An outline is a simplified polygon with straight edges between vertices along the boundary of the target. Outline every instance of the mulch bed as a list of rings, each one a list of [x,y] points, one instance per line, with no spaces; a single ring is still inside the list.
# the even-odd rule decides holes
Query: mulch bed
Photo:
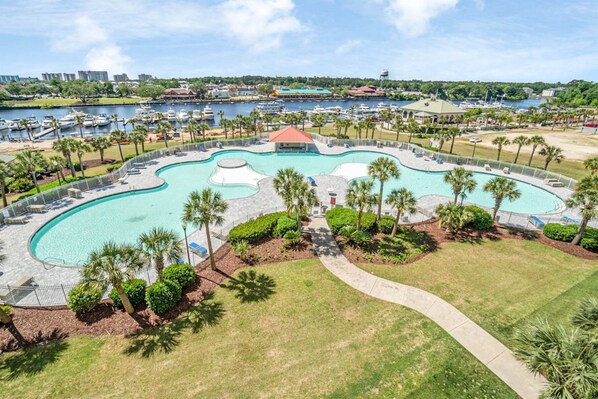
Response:
[[[172,310],[160,316],[156,314],[144,305],[139,307],[133,315],[129,315],[125,312],[114,308],[109,300],[104,301],[90,313],[83,315],[77,315],[64,306],[48,308],[13,308],[13,324],[0,329],[0,353],[15,350],[21,347],[79,335],[94,336],[117,335],[131,335],[151,327],[159,325],[174,319],[211,293],[226,279],[237,270],[248,265],[237,257],[233,252],[230,244],[226,243],[215,254],[218,271],[211,270],[208,258],[195,267],[200,281],[184,293],[182,301]],[[278,238],[265,241],[249,252],[257,259],[256,265],[315,258],[310,237],[304,237],[302,244],[295,249],[283,250],[283,240]],[[14,335],[21,335],[24,345],[20,345]]]

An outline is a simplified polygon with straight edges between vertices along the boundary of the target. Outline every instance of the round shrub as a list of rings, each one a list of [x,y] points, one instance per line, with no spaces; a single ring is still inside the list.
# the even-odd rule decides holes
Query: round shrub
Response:
[[[124,291],[132,305],[135,306],[143,302],[145,298],[145,293],[147,284],[145,280],[141,279],[134,279],[125,281],[122,285]],[[115,288],[113,288],[109,294],[109,297],[112,301],[115,307],[123,308],[122,302]]]
[[[196,280],[196,276],[195,269],[191,266],[187,264],[181,263],[183,264],[173,264],[169,266],[164,270],[163,277],[165,280],[169,280],[177,282],[181,287],[183,289],[192,286]]]
[[[283,212],[268,214],[235,226],[229,233],[229,241],[233,244],[245,240],[251,244],[255,244],[271,236],[279,218],[286,214]]]
[[[477,230],[486,230],[491,228],[494,225],[491,214],[485,210],[481,208],[476,206],[471,205],[465,207],[465,210],[470,212],[473,216],[472,221],[467,224],[467,227],[472,227]]]
[[[30,179],[24,178],[16,178],[18,179],[14,179],[10,184],[9,182],[8,189],[12,192],[24,192],[29,190],[33,188],[35,186],[34,185]]]
[[[338,234],[341,229],[346,226],[356,226],[357,223],[358,211],[348,208],[333,208],[326,213],[326,218],[330,228],[334,234]],[[368,212],[363,212],[360,229],[364,230],[373,231],[376,223],[376,214]]]
[[[389,234],[391,233],[394,226],[395,220],[393,217],[387,216],[382,216],[378,222],[377,223],[377,230],[385,234]]]
[[[577,234],[578,226],[574,225],[563,225],[555,223],[549,223],[545,225],[543,230],[543,234],[547,237],[555,240],[568,242],[572,241],[576,234]]]
[[[370,233],[366,231],[362,230],[358,230],[352,233],[350,237],[350,240],[358,246],[367,246],[372,241],[372,237]]]
[[[277,237],[283,237],[287,232],[292,231],[296,231],[298,226],[297,225],[297,220],[283,215],[278,220],[273,232],[273,235]]]
[[[68,295],[67,303],[69,308],[76,313],[82,313],[90,311],[99,304],[102,298],[105,287],[97,286],[84,283],[78,283],[71,290]]]
[[[301,241],[302,236],[300,232],[296,230],[291,230],[286,232],[284,236],[285,246],[293,246],[298,245]]]
[[[155,313],[160,314],[164,313],[172,309],[182,298],[182,288],[177,282],[168,280],[161,280],[163,281],[158,281],[148,287],[146,291],[146,295],[145,299],[149,308],[153,310]]]
[[[598,251],[598,229],[589,227],[586,227],[584,234],[584,236],[580,242],[580,245],[584,248],[591,251]]]

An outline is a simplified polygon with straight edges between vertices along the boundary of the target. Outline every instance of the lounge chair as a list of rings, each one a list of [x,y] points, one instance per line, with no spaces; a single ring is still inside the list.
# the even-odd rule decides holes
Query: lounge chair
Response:
[[[542,230],[545,225],[545,223],[540,219],[537,216],[531,215],[529,217],[529,222],[536,227]]]
[[[8,285],[8,288],[0,290],[0,299],[4,300],[5,299],[10,295],[13,290],[17,290],[25,286],[30,286],[32,281],[33,281],[33,277],[31,276],[22,276],[17,282]]]
[[[564,187],[564,184],[559,181],[552,181],[546,184],[550,186],[551,187]]]
[[[510,169],[508,167],[504,167],[506,168],[503,168],[503,173],[506,174],[510,174]]]
[[[4,218],[4,223],[8,225],[9,224],[23,224],[27,223],[27,217],[25,216],[19,216],[15,217],[10,217]]]
[[[333,144],[331,143],[327,143],[327,147],[330,148],[334,147],[333,146]]]
[[[562,218],[562,222],[567,225],[568,224],[574,224],[579,225],[580,223],[580,221],[570,218],[566,216],[563,216]]]
[[[423,157],[423,153],[421,153],[415,152],[414,154],[416,158],[421,158]]]
[[[144,162],[136,162],[132,164],[133,167],[138,169],[142,169],[146,168],[146,163]]]
[[[192,252],[202,257],[206,256],[207,254],[207,249],[204,247],[200,245],[195,242],[191,242],[188,246]]]
[[[222,149],[223,147],[222,143],[218,141],[216,144],[219,149]]]
[[[349,148],[350,148],[349,144],[348,143],[344,143],[344,147],[348,149]]]
[[[484,170],[489,171],[493,170],[492,169],[489,164],[484,164]]]
[[[310,176],[307,177],[307,178],[309,181],[311,185],[312,186],[316,186],[316,183],[314,178]]]
[[[27,206],[27,210],[32,213],[45,213],[46,211],[47,210],[45,205],[41,204],[36,204],[38,205],[33,204],[35,205],[29,205]]]
[[[118,182],[122,184],[126,184],[127,182],[127,176],[125,176],[120,178],[119,177]]]
[[[127,174],[132,175],[137,174],[141,174],[141,171],[139,169],[133,168],[131,168],[127,170]]]
[[[436,160],[437,165],[438,164],[442,164],[443,163],[443,159],[442,157],[438,157]]]

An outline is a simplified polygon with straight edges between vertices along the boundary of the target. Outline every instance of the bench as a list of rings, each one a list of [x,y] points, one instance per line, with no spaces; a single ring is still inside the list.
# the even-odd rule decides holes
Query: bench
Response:
[[[547,178],[543,180],[544,184],[550,184],[548,183],[558,182],[558,179],[554,178]]]
[[[15,217],[8,217],[4,219],[4,221],[7,225],[10,224],[23,224],[27,223],[27,217],[25,216],[19,216]]]
[[[22,276],[18,281],[13,284],[7,285],[8,288],[7,288],[0,290],[0,299],[4,300],[5,299],[11,294],[11,292],[19,288],[26,286],[30,286],[30,284],[33,280],[33,276]]]
[[[195,242],[191,242],[188,246],[192,252],[202,257],[205,257],[207,254],[207,249],[204,247],[200,245]]]
[[[144,162],[136,162],[132,164],[133,167],[138,169],[142,169],[146,168],[146,163]]]
[[[141,171],[139,169],[133,168],[131,168],[127,170],[127,174],[131,175],[140,174],[141,174]]]
[[[510,174],[510,169],[508,167],[504,167],[506,168],[503,168],[503,173],[506,174]]]
[[[314,178],[310,176],[307,177],[307,178],[311,185],[312,186],[316,186],[316,183]]]
[[[559,181],[552,181],[547,183],[547,185],[551,187],[564,187],[564,184]]]
[[[82,197],[82,193],[81,190],[74,188],[69,188],[67,191],[67,193],[70,197],[75,198],[80,198]]]
[[[42,213],[46,212],[46,208],[45,205],[44,205],[38,204],[40,205],[28,205],[27,208],[28,211],[34,213]]]
[[[545,224],[542,220],[537,217],[533,215],[530,215],[529,218],[529,222],[533,225],[539,229],[542,229],[545,225]]]

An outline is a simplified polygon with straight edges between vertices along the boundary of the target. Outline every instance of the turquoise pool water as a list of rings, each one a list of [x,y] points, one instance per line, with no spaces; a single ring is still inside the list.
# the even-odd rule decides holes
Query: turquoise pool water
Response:
[[[77,265],[85,260],[89,252],[108,240],[119,242],[132,242],[142,233],[156,226],[163,226],[181,232],[180,218],[185,200],[191,191],[211,187],[221,192],[225,199],[243,198],[256,193],[258,188],[247,185],[216,185],[209,182],[209,178],[216,170],[218,160],[233,158],[242,158],[257,172],[272,177],[280,168],[293,167],[306,176],[329,174],[343,163],[369,163],[383,154],[375,152],[351,152],[336,156],[328,156],[316,154],[257,154],[245,151],[225,151],[216,154],[207,161],[178,164],[161,169],[158,174],[166,183],[159,188],[110,196],[75,208],[52,220],[37,232],[30,243],[32,252],[38,259]],[[387,182],[385,186],[385,194],[394,188],[407,187],[419,197],[430,194],[452,196],[449,186],[442,182],[443,173],[434,173],[415,170],[400,166],[401,175],[400,179]],[[522,182],[517,182],[522,195],[517,201],[504,203],[502,209],[508,211],[539,214],[552,212],[563,204],[557,197],[542,189]],[[494,176],[479,173],[475,175],[479,187],[467,197],[467,201],[491,208],[494,200],[480,188]]]

